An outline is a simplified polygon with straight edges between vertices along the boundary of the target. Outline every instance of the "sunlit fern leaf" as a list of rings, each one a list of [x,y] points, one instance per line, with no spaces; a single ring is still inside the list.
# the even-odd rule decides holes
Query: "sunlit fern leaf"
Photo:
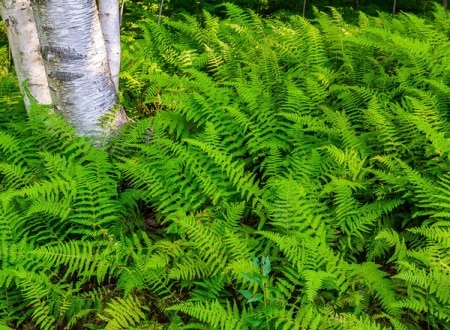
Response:
[[[229,302],[224,306],[217,301],[208,301],[201,303],[196,303],[188,302],[170,307],[166,310],[180,311],[210,325],[211,327],[219,329],[247,329],[248,327],[243,324],[236,303],[232,306]]]
[[[279,328],[284,330],[293,329],[299,330],[302,329],[315,329],[317,330],[326,325],[325,318],[315,306],[311,304],[303,304],[300,308],[294,311],[293,309],[289,311],[285,317],[285,320],[281,320],[277,323],[284,326]]]
[[[291,114],[301,115],[306,116],[314,109],[315,105],[311,99],[308,93],[301,88],[297,87],[295,83],[288,81],[286,85],[285,95],[285,99],[282,105],[282,109],[287,112]]]
[[[277,38],[272,41],[278,55],[279,60],[278,60],[281,65],[293,65],[297,68],[305,68],[308,55],[308,49],[306,45],[306,39],[307,37],[302,28],[300,21],[298,17],[291,17],[292,22],[296,25],[284,25],[274,21],[271,25],[272,31],[276,34]]]
[[[18,242],[21,237],[17,233],[18,223],[20,223],[22,216],[21,212],[14,207],[14,205],[9,204],[3,205],[3,202],[0,206],[0,242],[5,242],[9,243]]]
[[[361,284],[363,288],[367,285],[367,291],[375,297],[380,300],[383,307],[388,314],[399,318],[402,314],[401,310],[394,306],[397,298],[392,281],[387,278],[388,274],[380,270],[380,266],[371,262],[366,262],[359,265],[351,265],[352,274]]]
[[[16,276],[19,282],[19,287],[23,294],[24,298],[28,303],[28,304],[33,306],[32,319],[38,324],[41,329],[53,329],[56,321],[56,317],[54,308],[58,306],[58,301],[51,299],[52,291],[57,291],[57,286],[51,285],[49,278],[43,274],[38,275],[31,272],[17,271]]]
[[[25,161],[25,158],[23,152],[20,147],[20,141],[10,134],[4,132],[0,132],[0,147],[3,153],[2,159],[11,160],[15,163],[20,163]]]
[[[195,282],[195,287],[192,291],[190,301],[195,302],[201,302],[209,300],[224,299],[224,297],[229,297],[230,295],[225,288],[227,281],[227,277],[222,274],[209,278],[206,278],[201,281]]]
[[[254,197],[258,197],[260,194],[259,190],[255,183],[254,176],[250,174],[245,174],[244,164],[237,161],[233,161],[231,157],[221,151],[202,141],[191,139],[184,139],[184,141],[191,145],[199,147],[204,152],[215,162],[217,166],[220,166],[221,170],[226,173],[229,178],[230,182],[234,185],[241,196],[248,200]]]
[[[236,270],[237,265],[243,265],[241,264],[251,265],[255,256],[254,255],[255,243],[249,242],[243,238],[245,237],[239,233],[233,232],[227,229],[224,234],[223,244],[229,256],[229,260],[227,262],[227,268],[231,269]]]
[[[187,216],[179,213],[171,216],[170,219],[182,229],[183,233],[187,235],[189,241],[193,243],[199,255],[208,267],[208,272],[212,272],[213,275],[221,272],[227,260],[223,245],[218,242],[220,242],[219,235],[211,231],[207,224],[208,218],[203,220],[201,215],[193,216]],[[205,220],[205,224],[201,223]],[[219,233],[222,235],[225,233]]]
[[[227,204],[227,207],[222,210],[219,210],[215,215],[221,223],[219,224],[220,232],[222,233],[224,229],[229,231],[230,233],[234,233],[241,225],[247,211],[247,204],[243,201],[239,201],[241,202]]]
[[[77,274],[78,278],[86,280],[92,277],[97,277],[97,282],[102,282],[108,272],[111,272],[111,266],[108,260],[113,252],[103,247],[103,251],[101,251],[102,247],[101,245],[97,246],[87,241],[82,242],[71,241],[62,244],[42,246],[30,253],[37,259],[56,266],[67,266],[66,273],[68,275]]]
[[[16,189],[24,187],[33,177],[33,176],[26,167],[10,163],[0,163],[0,172],[3,176],[2,181],[2,189]]]
[[[448,234],[449,232],[449,225],[445,220],[441,223],[436,223],[431,227],[421,227],[411,228],[407,230],[416,234],[420,234],[426,237],[433,242],[442,245],[443,248],[450,248],[450,238]]]
[[[328,278],[333,278],[332,274],[327,274],[329,273],[322,271],[306,270],[302,272],[302,276],[305,280],[306,296],[309,302],[313,302],[322,286],[325,279]]]
[[[148,45],[146,51],[151,52],[154,46],[162,56],[159,60],[160,60],[164,66],[165,63],[170,68],[178,67],[176,59],[179,57],[179,51],[174,48],[172,40],[173,40],[173,36],[170,35],[167,30],[163,25],[159,25],[156,21],[148,19],[142,24],[140,26],[143,31],[144,38],[149,42],[145,43]]]
[[[315,70],[315,66],[323,66],[328,60],[325,54],[325,50],[323,46],[323,40],[319,30],[315,27],[311,25],[305,20],[304,25],[309,40],[308,61],[310,63],[312,71]]]
[[[225,7],[227,16],[234,22],[241,25],[246,26],[251,25],[253,17],[252,12],[251,10],[246,10],[242,8],[231,3],[225,3],[223,6]]]
[[[145,143],[150,141],[152,131],[151,126],[152,118],[147,118],[134,123],[123,126],[116,136],[111,137],[109,143],[106,147],[111,157],[115,159],[119,159],[124,156],[128,155],[131,150],[138,150],[141,143]]]
[[[430,295],[435,295],[442,305],[447,305],[450,300],[450,295],[448,291],[448,286],[445,284],[448,283],[450,279],[449,275],[445,273],[449,268],[444,265],[443,269],[440,269],[428,271],[424,269],[420,270],[402,271],[394,277],[405,281],[406,283],[417,286],[423,289],[426,289]]]
[[[367,120],[369,124],[374,125],[376,132],[377,138],[383,146],[384,153],[393,154],[393,155],[397,154],[402,141],[401,141],[398,133],[397,128],[393,122],[393,115],[388,112],[383,110],[379,102],[375,97],[368,103],[368,109],[364,113],[364,115]]]
[[[345,112],[334,111],[324,106],[323,109],[328,121],[332,122],[335,129],[341,131],[340,138],[342,141],[344,147],[348,149],[359,149],[365,150],[365,142],[357,133],[358,129],[353,125],[348,117]]]
[[[4,327],[4,330],[14,330],[14,328],[10,328],[6,325],[17,324],[23,324],[25,320],[29,317],[30,313],[26,302],[24,302],[23,297],[20,291],[16,288],[13,289],[5,290],[0,293],[0,303],[2,307],[0,310],[0,325]],[[15,313],[10,313],[11,309],[15,311]]]
[[[378,233],[375,239],[384,241],[390,247],[395,247],[395,250],[390,260],[389,261],[399,260],[403,260],[406,254],[407,248],[404,237],[392,229],[384,229]]]
[[[433,316],[432,321],[432,326],[436,328],[440,328],[445,325],[449,322],[449,308],[435,303],[434,299],[427,299],[423,297],[418,298],[408,298],[400,300],[393,305],[397,308],[407,309],[415,312],[416,313],[424,313]]]
[[[14,268],[23,269],[31,268],[36,266],[33,262],[28,252],[33,249],[33,245],[29,244],[29,243],[22,239],[21,241],[15,242],[8,242],[7,240],[3,240],[0,242],[1,246],[0,245],[1,264],[3,268],[3,271],[0,276],[0,284],[6,287],[10,286],[15,278]]]
[[[341,283],[341,276],[345,274],[345,267],[341,262],[340,257],[333,254],[331,250],[320,242],[322,240],[323,234],[318,237],[313,237],[313,231],[303,234],[297,233],[289,235],[281,235],[274,232],[260,231],[259,234],[276,243],[286,259],[300,272],[301,272],[307,269],[317,269],[324,266],[326,270],[332,273],[339,270],[340,274],[334,273],[339,276],[339,286]],[[338,267],[344,267],[342,270]]]
[[[16,197],[21,197],[34,199],[39,197],[42,198],[47,198],[51,200],[53,196],[57,196],[60,194],[69,197],[72,186],[72,182],[56,177],[50,180],[42,180],[41,182],[37,182],[33,184],[30,184],[22,188],[15,191],[12,195],[8,196],[10,199]]]
[[[267,188],[268,200],[270,203],[268,206],[269,224],[275,227],[281,233],[285,234],[314,231],[319,230],[322,219],[320,215],[321,205],[313,198],[307,196],[305,187],[292,180],[284,179],[270,180]]]
[[[343,313],[336,316],[334,324],[341,327],[341,329],[357,330],[361,329],[362,330],[380,330],[391,329],[390,327],[388,328],[381,325],[374,320],[368,317],[361,316],[359,317],[351,313]],[[399,327],[398,330],[406,330],[406,328]],[[398,328],[393,328],[396,329]]]
[[[98,314],[99,318],[107,322],[105,329],[122,329],[133,328],[138,325],[142,323],[146,318],[145,312],[148,308],[142,304],[138,297],[131,295],[124,298],[118,297],[111,301],[101,314]]]

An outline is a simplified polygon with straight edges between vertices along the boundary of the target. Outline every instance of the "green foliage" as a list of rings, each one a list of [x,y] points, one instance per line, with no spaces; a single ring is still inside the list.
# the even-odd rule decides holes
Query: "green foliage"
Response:
[[[292,13],[299,15],[303,15],[303,6],[305,6],[305,13],[307,17],[313,17],[313,6],[325,11],[330,7],[339,7],[350,19],[354,14],[354,10],[359,10],[372,15],[376,15],[380,11],[391,13],[395,1],[375,0],[305,0],[233,0],[229,1],[219,0],[132,0],[126,2],[127,10],[127,16],[134,17],[140,17],[142,12],[152,10],[156,15],[162,2],[163,3],[162,14],[171,18],[182,13],[188,13],[192,15],[198,14],[205,10],[220,15],[224,15],[221,5],[228,2],[246,9],[250,9],[261,15],[277,16]],[[396,0],[396,12],[410,12],[418,14],[428,13],[433,9],[433,4],[437,4],[441,5],[442,0]]]
[[[332,8],[329,15],[316,10],[314,22],[295,15],[284,21],[264,19],[252,12],[227,3],[225,18],[220,19],[205,11],[200,19],[188,16],[158,25],[153,16],[138,23],[141,38],[124,44],[124,69],[121,76],[122,102],[138,117],[152,116],[128,125],[102,146],[94,146],[90,139],[75,137],[74,130],[48,109],[34,105],[27,115],[16,101],[0,98],[0,327],[20,328],[161,329],[446,329],[449,321],[449,204],[450,184],[448,98],[449,73],[448,34],[427,21],[408,14],[373,18],[360,13],[356,25],[349,24]],[[443,10],[436,7],[436,26],[449,26]]]

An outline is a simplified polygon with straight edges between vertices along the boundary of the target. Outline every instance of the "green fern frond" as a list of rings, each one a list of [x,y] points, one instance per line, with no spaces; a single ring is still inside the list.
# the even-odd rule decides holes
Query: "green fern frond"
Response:
[[[315,306],[311,304],[305,304],[295,311],[293,310],[289,311],[285,317],[284,324],[282,328],[283,330],[294,329],[298,330],[303,329],[319,329],[322,327],[326,326],[325,318]]]
[[[66,243],[57,245],[44,245],[35,250],[30,252],[36,258],[54,266],[61,266],[63,265],[67,267],[66,274],[69,276],[75,273],[81,279],[86,280],[93,276],[97,277],[97,280],[100,284],[111,270],[112,265],[109,262],[111,251],[105,248],[102,249],[101,245],[97,246],[87,241],[82,242],[70,241]]]
[[[4,154],[6,153],[9,156],[5,156],[1,157],[8,157],[6,159],[10,160],[14,160],[14,162],[18,162],[23,161],[25,160],[20,147],[20,141],[15,138],[9,134],[5,132],[0,132],[0,147]]]
[[[149,309],[141,303],[138,297],[130,295],[124,298],[118,297],[111,301],[101,314],[98,315],[99,318],[107,322],[105,328],[106,329],[126,329],[133,328],[141,324],[146,318],[145,311]]]
[[[402,313],[401,310],[393,306],[397,299],[397,298],[392,281],[386,278],[388,274],[378,269],[380,266],[371,262],[366,262],[359,265],[351,265],[352,272],[363,285],[367,285],[369,292],[379,299],[383,307],[389,315],[396,317],[400,317]]]
[[[222,275],[215,276],[211,278],[204,279],[200,281],[195,282],[195,289],[192,290],[190,301],[195,302],[201,302],[209,300],[214,300],[224,296],[229,296],[229,293],[225,289],[227,282],[227,277]]]
[[[14,277],[14,273],[11,273],[10,267],[14,266],[20,269],[27,267],[27,263],[30,268],[34,266],[29,257],[28,251],[32,250],[33,246],[23,239],[17,242],[12,242],[2,238],[0,249],[1,262],[4,272],[0,276],[0,285],[9,286]]]
[[[236,304],[232,306],[229,302],[224,306],[217,301],[211,301],[213,302],[194,303],[188,302],[170,307],[166,310],[173,311],[180,311],[210,325],[211,327],[219,329],[249,329],[243,323]]]
[[[16,276],[19,281],[19,286],[28,304],[33,306],[32,319],[43,329],[53,329],[56,322],[56,317],[53,313],[55,313],[53,304],[57,304],[57,300],[52,300],[50,299],[52,292],[58,288],[50,283],[49,279],[43,274],[39,275],[23,271],[16,272]]]
[[[311,231],[319,233],[321,228],[322,218],[320,214],[323,208],[313,196],[307,196],[305,187],[292,180],[285,179],[271,180],[267,187],[267,194],[270,194],[268,201],[272,202],[268,206],[269,223],[277,229],[280,233],[287,234],[298,232],[307,232]]]
[[[369,124],[374,125],[377,134],[377,138],[380,142],[381,145],[383,145],[384,153],[396,155],[400,146],[402,142],[399,138],[397,128],[393,122],[393,118],[392,114],[387,111],[383,110],[379,102],[375,97],[368,103],[368,109],[364,113],[364,115],[367,119]]]
[[[302,276],[305,280],[306,297],[311,304],[317,296],[318,292],[321,288],[325,279],[329,278],[333,278],[332,274],[328,274],[327,272],[321,271],[307,270],[302,271]]]
[[[449,319],[449,307],[441,306],[435,303],[433,303],[433,299],[428,300],[424,298],[410,298],[408,299],[403,299],[395,303],[394,307],[399,308],[408,309],[417,313],[425,313],[429,315],[433,315],[436,319],[434,319],[433,324],[434,327],[439,328],[448,323]]]
[[[21,212],[14,207],[14,205],[9,204],[3,206],[3,202],[0,206],[0,241],[3,245],[3,243],[11,243],[20,241],[21,237],[17,234],[18,225],[21,221],[22,216]]]
[[[387,244],[387,245],[391,247],[395,247],[395,251],[389,261],[398,260],[403,260],[406,254],[407,248],[406,244],[405,243],[405,239],[395,231],[392,229],[385,229],[381,231],[380,231],[375,238],[377,240],[384,240]]]
[[[450,248],[449,225],[445,222],[441,223],[436,223],[431,227],[425,227],[411,228],[407,230],[416,234],[420,234],[426,237],[431,241],[437,243],[444,248]]]
[[[447,283],[449,283],[450,275],[438,270],[429,272],[425,270],[416,270],[412,271],[404,271],[394,276],[403,280],[409,284],[418,286],[424,289],[428,289],[429,294],[434,294],[437,298],[442,304],[447,305],[450,300],[450,296]],[[445,271],[449,269],[445,269]]]
[[[238,232],[233,232],[227,229],[224,234],[223,242],[226,247],[227,253],[229,256],[238,260],[253,260],[252,256],[253,256],[252,248],[249,241],[242,235]]]
[[[338,316],[337,315],[335,324],[339,324],[343,329],[362,330],[378,330],[391,329],[391,328],[385,327],[367,317],[361,316],[359,317],[353,314],[347,313],[343,313]],[[400,327],[399,326],[398,330],[407,330]],[[398,328],[393,328],[396,329]]]
[[[204,260],[209,269],[213,270],[213,274],[216,274],[222,270],[227,260],[227,255],[223,252],[224,249],[217,234],[211,231],[207,226],[203,225],[201,217],[187,216],[180,214],[175,214],[168,218],[179,226],[184,234],[188,236],[188,240],[193,243],[202,259]]]
[[[247,201],[259,196],[260,192],[257,186],[253,175],[245,173],[244,164],[232,160],[232,158],[208,144],[198,140],[190,139],[184,139],[184,141],[191,145],[197,146],[210,157],[214,160],[215,164],[221,168],[228,176],[230,181],[241,195],[241,197],[245,197]]]
[[[301,272],[304,268],[304,264],[306,263],[310,253],[313,253],[313,251],[308,251],[304,249],[300,242],[306,242],[311,239],[308,235],[304,235],[301,237],[290,235],[282,235],[278,233],[274,232],[269,232],[263,231],[258,233],[268,239],[276,243],[284,254],[287,259]]]
[[[28,170],[28,169],[22,166],[8,163],[0,163],[0,172],[3,176],[2,181],[2,185],[3,185],[2,189],[20,189],[26,185],[32,180],[33,176]]]
[[[190,281],[197,280],[217,274],[218,270],[213,268],[204,261],[199,256],[192,254],[185,255],[184,259],[178,260],[175,266],[170,269],[167,276],[171,279]]]

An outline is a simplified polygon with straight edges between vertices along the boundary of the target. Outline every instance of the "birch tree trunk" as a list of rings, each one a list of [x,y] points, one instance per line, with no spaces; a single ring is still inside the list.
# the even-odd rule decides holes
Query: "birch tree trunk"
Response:
[[[42,55],[53,100],[68,122],[74,125],[80,135],[96,135],[102,130],[98,124],[100,119],[114,107],[117,95],[115,87],[110,74],[105,45],[97,10],[95,0],[32,0],[31,2],[38,33]]]
[[[119,85],[120,61],[121,56],[120,33],[120,17],[119,0],[98,0],[98,6],[100,21],[104,38],[111,77],[117,92]]]
[[[33,15],[29,0],[5,0],[0,2],[0,12],[7,31],[10,49],[15,66],[16,73],[18,78],[21,89],[24,81],[28,79],[27,86],[32,96],[41,104],[49,104],[52,102],[46,74],[39,48],[39,41],[37,31],[34,22]],[[31,101],[25,95],[23,91],[25,105],[28,107]]]

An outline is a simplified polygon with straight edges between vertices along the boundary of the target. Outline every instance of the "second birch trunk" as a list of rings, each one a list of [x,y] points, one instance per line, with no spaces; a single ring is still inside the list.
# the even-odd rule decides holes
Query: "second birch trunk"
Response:
[[[9,46],[14,62],[17,75],[21,89],[25,80],[27,80],[27,87],[31,95],[35,98],[38,103],[45,104],[49,104],[52,102],[46,74],[42,58],[39,49],[39,41],[31,7],[30,6],[30,0],[4,0],[0,2],[0,12],[7,31]],[[31,101],[24,95],[24,104],[28,107]]]
[[[112,80],[116,88],[118,92],[119,84],[120,62],[121,55],[120,34],[120,17],[119,0],[98,0],[98,6],[100,21],[104,38],[108,61]]]

